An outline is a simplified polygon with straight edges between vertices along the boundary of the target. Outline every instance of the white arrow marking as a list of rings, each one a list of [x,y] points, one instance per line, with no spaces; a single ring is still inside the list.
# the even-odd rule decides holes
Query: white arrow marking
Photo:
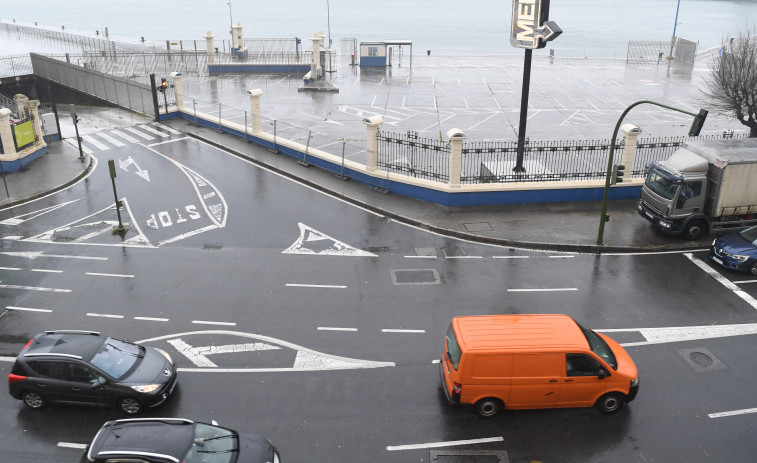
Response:
[[[138,341],[139,344],[161,340],[176,339],[181,336],[187,336],[197,334],[215,334],[236,336],[254,339],[262,342],[292,349],[298,352],[292,367],[276,368],[178,368],[184,372],[229,372],[233,373],[246,372],[277,372],[310,371],[395,367],[395,362],[384,362],[356,359],[336,356],[315,351],[289,342],[266,336],[243,332],[219,330],[210,330],[179,333],[171,335],[167,335]]]
[[[135,166],[137,170],[135,173],[146,181],[150,182],[149,175],[147,170],[142,170],[139,166],[133,159],[130,155],[124,162],[119,159],[119,167],[123,170],[128,172],[128,168],[131,164]]]
[[[300,235],[297,241],[281,253],[290,254],[325,255],[355,256],[366,257],[376,257],[378,255],[357,249],[316,230],[302,223],[298,223],[300,230]]]
[[[207,346],[193,347],[178,337],[167,342],[175,347],[180,353],[184,355],[198,367],[217,367],[217,365],[208,359],[207,355],[222,353],[237,352],[259,351],[264,350],[277,350],[281,348],[263,343],[252,343],[217,346]]]

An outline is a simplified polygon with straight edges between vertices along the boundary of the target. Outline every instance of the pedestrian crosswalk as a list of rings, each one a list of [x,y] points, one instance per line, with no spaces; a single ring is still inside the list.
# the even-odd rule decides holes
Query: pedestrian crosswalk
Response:
[[[88,154],[92,154],[97,151],[105,151],[126,146],[129,144],[157,142],[166,140],[173,135],[181,135],[182,132],[157,122],[146,124],[142,124],[134,126],[108,130],[82,136],[82,150]],[[76,144],[75,140],[67,139],[69,143]]]

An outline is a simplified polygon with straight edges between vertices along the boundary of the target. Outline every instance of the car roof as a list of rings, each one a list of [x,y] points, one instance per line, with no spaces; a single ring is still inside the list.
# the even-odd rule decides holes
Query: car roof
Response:
[[[562,314],[519,314],[515,315],[483,315],[455,317],[453,321],[458,337],[458,342],[464,350],[527,350],[531,349],[548,350],[562,350],[566,348],[583,349],[589,349],[588,342],[580,327],[570,316]]]
[[[96,458],[103,457],[114,458],[118,456],[150,456],[159,461],[177,462],[190,447],[194,436],[194,421],[175,418],[143,418],[141,419],[127,419],[112,421],[105,423],[92,442],[90,456]]]
[[[48,331],[34,337],[33,341],[28,347],[25,354],[41,354],[50,353],[80,356],[85,359],[91,359],[107,337],[95,332],[73,331]]]

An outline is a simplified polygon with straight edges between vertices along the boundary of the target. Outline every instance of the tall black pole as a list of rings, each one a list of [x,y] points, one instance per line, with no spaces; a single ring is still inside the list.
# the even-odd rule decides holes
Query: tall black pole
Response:
[[[522,89],[520,115],[516,165],[513,169],[514,172],[525,172],[523,165],[525,146],[526,129],[528,113],[528,102],[530,86],[530,80],[532,56],[532,49],[528,48],[525,50]]]

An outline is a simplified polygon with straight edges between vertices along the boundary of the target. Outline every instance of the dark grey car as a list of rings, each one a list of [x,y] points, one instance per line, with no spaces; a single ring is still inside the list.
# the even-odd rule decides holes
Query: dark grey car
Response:
[[[160,405],[171,395],[177,383],[177,370],[169,354],[158,348],[146,347],[89,331],[49,331],[37,335],[26,344],[18,356],[8,377],[10,394],[33,409],[43,408],[48,402],[120,407],[126,414],[136,414],[144,409]]]

